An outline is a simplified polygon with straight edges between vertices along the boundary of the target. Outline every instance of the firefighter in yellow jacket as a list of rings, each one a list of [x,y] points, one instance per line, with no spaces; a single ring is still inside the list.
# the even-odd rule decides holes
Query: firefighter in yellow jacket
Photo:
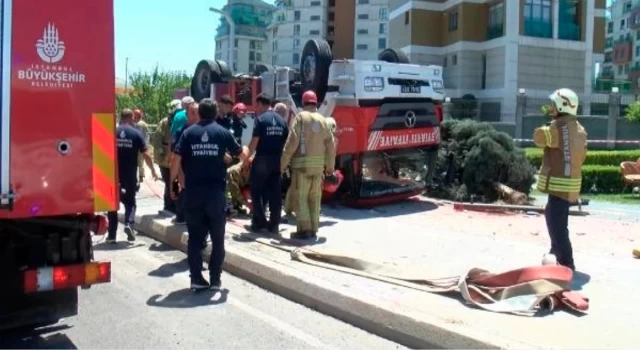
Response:
[[[249,204],[242,194],[242,191],[250,186],[250,168],[252,159],[250,158],[244,163],[239,163],[232,166],[227,169],[227,185],[232,205],[234,210],[241,214],[246,214],[246,211],[242,207],[243,205],[249,209]]]
[[[317,95],[312,91],[307,91],[302,95],[303,111],[298,114],[291,123],[290,130],[284,149],[281,161],[281,170],[283,171],[290,165],[292,180],[291,187],[294,210],[296,217],[297,231],[292,238],[306,239],[316,237],[319,225],[323,175],[334,173],[336,149],[333,135],[324,117],[317,112]]]
[[[551,100],[550,109],[550,114],[553,119],[550,123],[535,130],[533,138],[536,146],[544,149],[543,161],[537,184],[537,190],[548,194],[548,200],[545,210],[545,216],[551,242],[551,247],[549,255],[545,255],[543,262],[554,261],[575,271],[572,248],[569,236],[568,219],[570,205],[578,199],[581,189],[581,168],[586,157],[587,147],[587,132],[577,120],[578,100],[577,94],[569,89],[559,89],[549,96]]]

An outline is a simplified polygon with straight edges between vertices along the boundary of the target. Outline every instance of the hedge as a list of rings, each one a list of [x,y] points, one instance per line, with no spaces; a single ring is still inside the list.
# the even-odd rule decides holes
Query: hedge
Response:
[[[617,169],[622,161],[634,161],[640,158],[640,149],[636,150],[618,150],[612,151],[598,150],[588,151],[586,160],[585,161],[585,166],[588,165],[613,166]],[[543,152],[541,148],[526,148],[525,150],[527,159],[534,167],[539,168],[542,162]]]
[[[582,193],[620,193],[624,189],[625,185],[622,179],[619,166],[587,165],[582,167]]]

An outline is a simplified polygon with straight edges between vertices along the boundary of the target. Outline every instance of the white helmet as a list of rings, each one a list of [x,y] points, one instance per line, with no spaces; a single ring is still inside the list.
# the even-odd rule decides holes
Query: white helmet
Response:
[[[554,104],[556,108],[559,113],[563,113],[571,115],[577,115],[579,100],[577,94],[573,90],[565,88],[555,90],[549,97]]]

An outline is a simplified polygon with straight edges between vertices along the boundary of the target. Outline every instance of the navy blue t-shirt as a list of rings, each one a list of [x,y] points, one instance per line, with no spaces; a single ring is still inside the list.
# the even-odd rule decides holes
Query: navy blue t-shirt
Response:
[[[229,114],[227,114],[217,119],[216,120],[217,123],[225,128],[225,129],[230,130],[231,130],[232,122],[232,116]]]
[[[138,154],[141,153],[146,152],[147,148],[144,136],[139,130],[128,124],[122,124],[117,127],[116,132],[118,171],[119,180],[122,186],[131,186],[136,184],[137,180],[137,164]]]
[[[182,157],[182,167],[185,178],[185,186],[187,190],[194,189],[212,188],[216,185],[220,185],[224,186],[226,183],[226,166],[224,162],[224,154],[227,152],[233,156],[237,156],[241,153],[242,149],[237,143],[230,131],[211,120],[212,121],[202,121],[187,128],[182,134],[176,145],[174,152]]]
[[[253,137],[259,137],[258,145],[256,147],[256,156],[266,155],[267,156],[281,156],[283,151],[284,145],[288,136],[288,128],[283,118],[278,114],[270,110],[265,112],[256,118],[253,131]]]
[[[171,145],[170,148],[173,153],[178,142],[178,141],[186,129],[190,127],[193,124],[187,124],[178,129],[172,137]]]

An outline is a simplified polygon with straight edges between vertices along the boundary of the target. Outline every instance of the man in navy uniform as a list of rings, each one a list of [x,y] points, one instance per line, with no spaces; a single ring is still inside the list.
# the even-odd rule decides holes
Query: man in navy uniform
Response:
[[[123,109],[121,112],[120,121],[115,133],[117,146],[117,158],[120,196],[120,200],[124,206],[125,210],[124,217],[124,231],[127,235],[128,242],[135,241],[135,237],[132,226],[135,222],[136,200],[136,195],[138,184],[137,180],[138,162],[138,155],[142,154],[145,162],[151,171],[154,181],[158,179],[151,154],[147,147],[145,138],[141,132],[134,127],[134,112],[130,109]],[[116,243],[116,238],[118,221],[117,210],[108,212],[109,224],[107,242]]]
[[[201,101],[198,107],[200,121],[186,129],[178,141],[174,150],[174,156],[171,163],[171,181],[177,180],[181,167],[184,174],[185,213],[189,235],[188,246],[188,259],[191,276],[191,289],[196,290],[205,289],[220,290],[222,266],[225,257],[224,240],[226,219],[225,214],[226,196],[226,174],[225,153],[238,157],[243,161],[248,156],[248,151],[237,144],[231,132],[215,122],[218,111],[218,106],[216,102],[207,98]],[[210,283],[202,276],[202,261],[201,250],[207,234],[211,234],[212,252],[209,263]]]
[[[256,109],[258,116],[255,120],[252,139],[248,149],[250,154],[256,153],[251,166],[252,221],[249,230],[256,232],[265,231],[272,234],[278,234],[282,207],[282,190],[280,164],[283,148],[288,136],[288,128],[283,118],[271,109],[272,99],[264,94],[260,94],[256,99],[257,104]],[[268,223],[265,216],[265,204],[269,205],[270,217]]]

